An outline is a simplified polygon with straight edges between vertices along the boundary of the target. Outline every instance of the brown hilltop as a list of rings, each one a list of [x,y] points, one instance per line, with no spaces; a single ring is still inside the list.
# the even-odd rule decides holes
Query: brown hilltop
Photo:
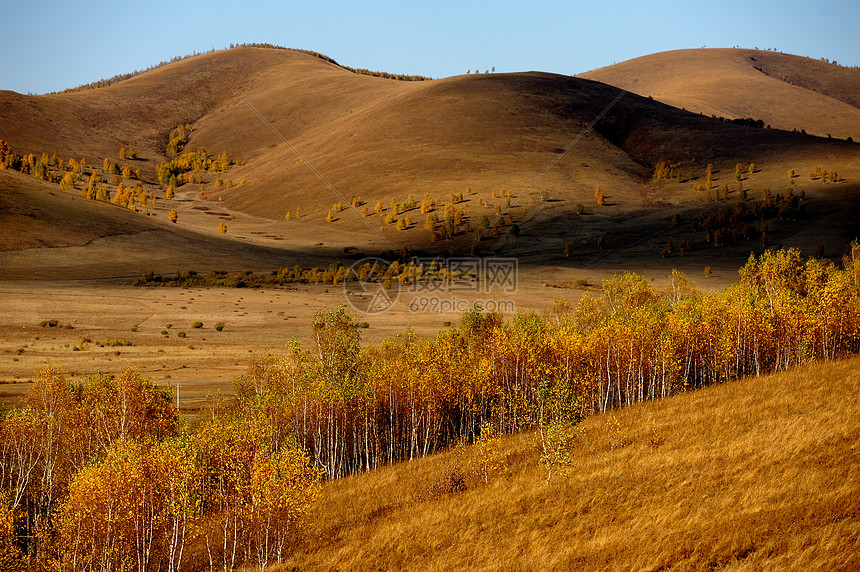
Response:
[[[753,162],[764,169],[744,178],[744,187],[759,197],[764,186],[782,194],[790,190],[786,171],[793,168],[800,176],[817,167],[841,173],[849,183],[820,189],[822,201],[811,203],[815,222],[829,232],[812,235],[800,224],[781,224],[779,239],[806,248],[840,248],[855,230],[840,217],[856,194],[855,178],[860,177],[855,144],[783,131],[733,125],[672,106],[656,92],[653,100],[594,80],[599,73],[627,69],[635,92],[651,96],[650,81],[687,74],[671,85],[696,85],[703,65],[678,66],[676,53],[655,55],[654,80],[636,79],[633,65],[598,70],[584,78],[536,72],[468,75],[423,82],[403,82],[355,73],[311,54],[281,49],[239,48],[187,58],[146,72],[106,88],[36,97],[0,91],[0,136],[18,153],[58,153],[62,158],[85,156],[92,166],[109,157],[116,162],[119,146],[135,147],[141,160],[125,162],[142,171],[145,184],[162,200],[163,192],[155,183],[155,164],[164,161],[168,134],[178,123],[194,124],[188,149],[227,153],[239,162],[226,175],[236,186],[213,191],[215,175],[207,175],[204,194],[198,185],[181,186],[173,203],[164,199],[154,211],[164,232],[192,230],[219,251],[238,240],[283,250],[286,256],[324,243],[329,255],[351,246],[367,253],[410,246],[445,252],[467,252],[476,243],[485,251],[531,256],[540,263],[560,256],[567,243],[584,256],[576,263],[596,263],[613,253],[623,259],[656,256],[667,241],[666,221],[679,211],[688,222],[702,210],[716,209],[687,179],[703,181],[706,163],[716,165],[717,186],[731,185],[732,200],[738,198],[733,166]],[[779,54],[754,53],[770,77],[745,65],[746,51],[704,51],[686,54],[691,61],[701,54],[718,59],[707,71],[729,84],[755,74],[766,79],[748,105],[794,93],[808,114],[805,97],[818,97],[827,117],[840,117],[846,108],[858,113],[840,75],[855,71],[801,59],[807,67],[787,67]],[[413,225],[403,232],[376,215],[364,218],[347,207],[329,224],[325,219],[333,204],[359,196],[368,207],[414,198],[419,204],[426,192],[437,201],[437,213],[453,194],[464,194],[460,207],[471,229],[510,207],[511,218],[496,237],[475,243],[471,230],[433,244],[417,208],[407,213]],[[132,228],[116,221],[107,205],[94,205],[91,233],[115,234]],[[664,159],[679,163],[683,182],[650,180],[656,164]],[[22,233],[6,244],[46,244],[45,226],[18,225]],[[611,236],[611,253],[596,251],[599,236]],[[598,185],[608,197],[606,207],[596,207],[594,192]],[[179,210],[180,224],[165,224],[167,209]],[[15,178],[3,184],[9,193],[19,193]],[[284,221],[285,213],[300,210],[301,220]],[[231,229],[225,236],[214,233],[221,220]],[[513,222],[524,232],[519,238],[509,235]],[[730,256],[748,255],[746,243]],[[760,117],[753,110],[736,115]],[[820,191],[806,187],[811,199]],[[575,216],[581,204],[587,216]]]
[[[614,85],[674,106],[710,116],[760,119],[777,129],[805,131],[820,136],[860,138],[860,70],[799,56],[759,50],[733,49],[686,49],[659,53],[637,58],[585,73],[581,77]]]
[[[636,200],[638,185],[647,180],[655,163],[662,159],[736,162],[815,154],[822,144],[809,138],[718,123],[627,93],[592,130],[584,130],[620,92],[605,84],[551,74],[529,73],[458,76],[430,82],[402,83],[351,74],[336,68],[317,69],[303,76],[279,67],[262,75],[242,95],[279,133],[272,132],[249,107],[235,100],[199,122],[190,146],[201,145],[209,149],[253,149],[254,163],[235,172],[250,183],[223,197],[228,205],[262,217],[296,208],[326,208],[338,199],[278,137],[284,137],[347,199],[353,195],[375,200],[405,199],[410,192],[420,199],[424,192],[442,196],[469,188],[482,194],[494,189],[523,190],[578,134],[584,137],[538,184],[585,202],[596,184],[610,184]]]
[[[164,149],[169,131],[179,123],[197,121],[233,95],[227,83],[240,87],[282,58],[297,55],[280,50],[246,49],[205,54],[174,62],[104,88],[38,96],[27,96],[0,90],[0,136],[19,152],[40,153],[44,151],[55,152],[64,157],[85,155],[91,160],[115,155],[120,146],[133,146],[139,149],[143,157],[164,158]]]

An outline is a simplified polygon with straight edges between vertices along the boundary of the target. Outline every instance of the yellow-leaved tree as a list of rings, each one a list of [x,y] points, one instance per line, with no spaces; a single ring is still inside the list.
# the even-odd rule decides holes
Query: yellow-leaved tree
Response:
[[[16,544],[15,529],[15,513],[10,505],[9,498],[9,494],[5,491],[0,491],[0,570],[7,570],[11,571],[24,569],[24,561],[22,557],[21,551]]]
[[[115,442],[107,451],[103,461],[88,466],[79,471],[70,483],[68,495],[59,512],[56,523],[58,541],[62,551],[61,564],[73,569],[84,570],[126,569],[131,565],[137,570],[150,570],[158,555],[168,555],[167,569],[172,572],[180,568],[184,546],[189,536],[189,520],[198,513],[194,492],[198,478],[193,464],[194,458],[174,439],[161,444],[124,438]]]
[[[506,468],[505,456],[501,452],[500,448],[501,444],[501,435],[491,422],[485,421],[480,428],[480,434],[473,445],[474,453],[473,462],[479,476],[485,483],[489,482],[490,478],[504,472]]]
[[[573,462],[573,454],[576,426],[582,419],[581,400],[577,394],[575,387],[568,379],[558,377],[553,384],[548,379],[539,384],[537,393],[539,397],[535,407],[537,416],[538,446],[541,462],[547,471],[546,483],[549,484],[553,474],[566,475]]]
[[[271,562],[282,562],[288,542],[301,527],[319,493],[319,472],[311,467],[309,455],[291,444],[276,450],[269,446],[255,460],[251,476],[250,488],[251,492],[249,522],[250,533],[255,545],[254,558],[258,567],[262,570]]]
[[[320,472],[312,466],[308,455],[296,447],[291,440],[281,440],[267,417],[266,402],[256,396],[244,403],[238,414],[217,417],[201,428],[198,434],[199,468],[205,476],[201,501],[209,514],[210,526],[203,532],[211,567],[217,566],[226,570],[233,569],[239,562],[254,562],[262,571],[270,563],[282,561],[287,543],[300,527],[318,493]]]
[[[0,491],[0,570],[7,571],[23,570],[23,562],[21,550],[16,546],[15,523],[15,515],[10,505],[9,496],[5,491]]]

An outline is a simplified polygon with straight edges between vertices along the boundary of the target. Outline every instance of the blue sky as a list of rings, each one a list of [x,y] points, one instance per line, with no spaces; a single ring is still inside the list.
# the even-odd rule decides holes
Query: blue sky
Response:
[[[717,2],[564,2],[409,2],[260,2],[253,0],[194,2],[16,2],[0,0],[0,89],[43,94],[151,66],[170,57],[226,47],[231,43],[262,42],[322,52],[345,65],[383,71],[441,77],[494,68],[499,72],[538,70],[571,75],[654,52],[683,48],[718,47],[775,48],[783,52],[833,60],[845,65],[860,66],[860,44],[857,27],[860,22],[860,3],[849,0],[743,2],[732,0]]]

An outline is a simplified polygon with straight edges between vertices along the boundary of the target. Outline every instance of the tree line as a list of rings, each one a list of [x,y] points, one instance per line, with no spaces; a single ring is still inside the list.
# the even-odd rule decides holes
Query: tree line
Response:
[[[309,350],[294,343],[285,356],[268,356],[257,363],[242,381],[243,392],[266,397],[271,412],[330,479],[368,470],[383,464],[420,457],[477,436],[482,423],[490,422],[503,434],[538,428],[565,405],[569,414],[584,415],[746,376],[781,370],[819,359],[833,359],[860,351],[860,247],[855,242],[842,268],[820,258],[803,261],[798,250],[767,251],[758,258],[752,255],[740,272],[740,282],[717,293],[700,293],[680,272],[673,272],[668,290],[660,293],[640,275],[626,274],[603,281],[601,298],[586,294],[576,306],[560,301],[548,314],[523,313],[510,320],[475,309],[465,314],[457,325],[424,342],[409,333],[363,349],[356,326],[343,309],[318,314],[313,324],[314,342]]]

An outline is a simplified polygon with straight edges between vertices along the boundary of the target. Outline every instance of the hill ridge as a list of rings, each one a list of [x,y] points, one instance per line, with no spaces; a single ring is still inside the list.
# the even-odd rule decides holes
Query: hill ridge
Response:
[[[597,245],[601,237],[612,237],[615,248],[649,248],[660,254],[671,233],[644,230],[649,242],[634,241],[616,230],[619,222],[647,221],[646,226],[673,215],[717,208],[711,201],[752,192],[751,198],[795,192],[785,172],[836,172],[850,183],[858,175],[855,148],[849,143],[772,129],[757,129],[720,122],[634,93],[627,94],[588,129],[621,89],[592,79],[540,72],[464,75],[424,82],[398,82],[349,72],[311,54],[290,50],[235,48],[178,61],[102,89],[47,96],[28,96],[0,91],[0,135],[18,155],[56,153],[64,160],[84,157],[107,186],[116,191],[116,174],[101,173],[103,161],[139,172],[143,189],[163,205],[179,208],[180,225],[219,222],[196,209],[218,202],[218,210],[247,231],[222,237],[229,241],[256,232],[272,241],[290,236],[305,244],[308,229],[344,248],[373,252],[412,248],[461,253],[478,252],[537,257],[573,250],[604,258]],[[169,132],[182,124],[192,125],[186,151],[207,150],[230,157],[230,171],[185,171],[175,199],[166,199],[166,181],[158,181],[157,166],[165,162]],[[338,191],[334,194],[268,127],[273,127]],[[753,163],[767,174],[733,179],[732,170]],[[653,177],[658,163],[678,164],[671,180]],[[824,242],[845,246],[847,229],[840,226]],[[129,165],[117,155],[121,148],[134,148],[137,158]],[[707,164],[717,173],[711,189],[703,188]],[[558,154],[573,141],[577,142],[563,157]],[[244,224],[266,226],[267,230],[252,230]],[[537,187],[528,186],[543,171]],[[825,193],[828,202],[838,195]]]
[[[581,74],[585,78],[593,79],[621,87],[628,87],[643,96],[652,96],[675,106],[706,114],[732,118],[751,117],[785,130],[801,130],[821,136],[830,135],[841,138],[860,135],[860,70],[799,56],[768,51],[726,48],[676,50],[644,56]]]

